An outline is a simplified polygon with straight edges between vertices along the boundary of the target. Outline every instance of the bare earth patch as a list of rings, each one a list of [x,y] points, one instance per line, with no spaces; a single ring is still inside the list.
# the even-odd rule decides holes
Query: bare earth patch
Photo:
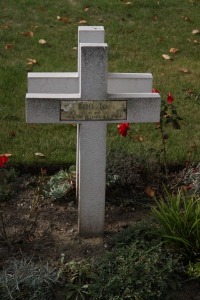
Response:
[[[67,261],[74,260],[80,260],[95,257],[101,255],[110,248],[112,236],[116,233],[122,230],[132,223],[142,220],[149,217],[149,210],[140,208],[120,207],[108,204],[106,205],[105,226],[105,233],[103,237],[86,239],[78,236],[78,211],[75,202],[75,194],[71,195],[70,200],[55,201],[45,200],[39,195],[36,187],[32,187],[28,185],[26,188],[20,188],[17,194],[9,201],[3,204],[4,220],[8,237],[11,243],[11,246],[9,251],[4,239],[0,236],[0,269],[8,261],[14,258],[20,259],[24,257],[31,258],[36,261],[40,260],[49,262],[54,266],[58,266],[61,255],[64,253]],[[171,299],[178,300],[200,300],[200,287],[198,282],[186,282],[181,291],[177,291]]]

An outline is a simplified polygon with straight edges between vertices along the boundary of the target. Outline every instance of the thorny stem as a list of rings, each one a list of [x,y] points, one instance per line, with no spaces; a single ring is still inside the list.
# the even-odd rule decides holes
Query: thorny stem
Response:
[[[160,127],[161,137],[163,148],[163,158],[164,168],[166,176],[168,176],[168,172],[169,172],[168,168],[167,157],[167,152],[166,141],[165,134],[163,128],[163,123],[161,118],[160,123]]]
[[[0,221],[2,229],[2,233],[3,237],[4,238],[9,250],[11,249],[11,244],[6,231],[4,219],[3,212],[1,206],[1,202],[0,204]]]

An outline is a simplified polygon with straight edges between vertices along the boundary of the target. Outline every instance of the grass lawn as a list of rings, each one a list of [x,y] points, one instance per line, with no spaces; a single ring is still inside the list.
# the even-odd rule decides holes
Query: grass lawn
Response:
[[[45,156],[45,164],[75,163],[76,135],[76,127],[69,125],[48,125],[26,124],[25,117],[25,95],[27,91],[27,72],[73,72],[77,70],[77,41],[78,25],[101,25],[105,27],[106,41],[109,47],[109,72],[152,72],[154,79],[154,87],[160,90],[161,96],[165,99],[168,92],[172,92],[178,112],[183,119],[181,123],[181,130],[169,130],[168,148],[169,162],[181,164],[188,158],[189,151],[195,154],[193,159],[198,161],[200,153],[200,85],[199,81],[200,75],[200,21],[199,17],[200,5],[200,0],[176,0],[160,1],[160,5],[157,0],[134,0],[130,2],[117,0],[86,1],[70,0],[51,1],[47,0],[16,0],[1,0],[0,23],[0,116],[1,123],[0,132],[0,153],[12,153],[11,164],[34,165],[40,163],[42,159],[34,155],[35,152],[42,152]],[[159,149],[161,145],[159,130],[155,130],[155,124],[133,124],[134,132],[131,138],[120,138],[115,125],[108,125],[108,148],[124,149],[128,152],[137,153],[142,147]],[[167,60],[162,57],[163,54],[171,55],[171,59]],[[28,59],[36,60],[36,63],[27,65]],[[170,53],[171,48],[180,49],[175,53]],[[142,136],[142,142],[137,139],[134,135]],[[38,42],[42,39],[46,40],[46,45]]]

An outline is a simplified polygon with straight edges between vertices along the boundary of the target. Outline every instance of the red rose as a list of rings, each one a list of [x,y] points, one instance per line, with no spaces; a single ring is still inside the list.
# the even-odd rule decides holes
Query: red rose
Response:
[[[4,166],[7,162],[8,161],[8,157],[5,155],[0,155],[0,168],[4,167]]]
[[[172,104],[174,100],[174,99],[171,93],[168,93],[167,99],[167,103],[170,104]]]
[[[123,124],[118,124],[117,127],[120,135],[123,136],[127,136],[127,131],[128,131],[130,127],[129,123],[121,123]]]

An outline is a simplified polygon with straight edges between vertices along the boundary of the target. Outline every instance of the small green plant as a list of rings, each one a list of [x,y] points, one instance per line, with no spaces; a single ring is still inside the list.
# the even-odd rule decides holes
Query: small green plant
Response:
[[[196,279],[200,279],[200,262],[192,263],[190,261],[187,272],[189,276]]]
[[[192,260],[196,258],[200,255],[200,198],[182,193],[179,191],[176,195],[172,195],[167,192],[166,199],[161,198],[157,203],[157,206],[152,208],[153,215],[154,215],[160,226],[161,233],[164,239],[172,244],[175,248],[178,251],[185,256],[188,260]]]
[[[47,183],[47,185],[45,188],[44,192],[46,196],[51,198],[54,200],[59,199],[65,196],[73,189],[74,189],[75,185],[76,174],[74,166],[71,166],[68,171],[64,170],[62,170],[57,173],[51,177]]]
[[[53,289],[55,282],[55,275],[54,271],[47,265],[43,265],[42,263],[36,264],[31,260],[23,259],[13,261],[12,265],[0,272],[0,290],[1,300],[52,300],[54,296],[53,293]]]
[[[88,263],[84,261],[77,262],[75,261],[71,261],[67,263],[64,262],[64,255],[62,255],[61,258],[61,265],[57,275],[57,279],[64,279],[65,283],[66,291],[65,299],[68,300],[83,300],[90,299],[89,284],[94,281],[94,276],[93,276],[91,264]]]

